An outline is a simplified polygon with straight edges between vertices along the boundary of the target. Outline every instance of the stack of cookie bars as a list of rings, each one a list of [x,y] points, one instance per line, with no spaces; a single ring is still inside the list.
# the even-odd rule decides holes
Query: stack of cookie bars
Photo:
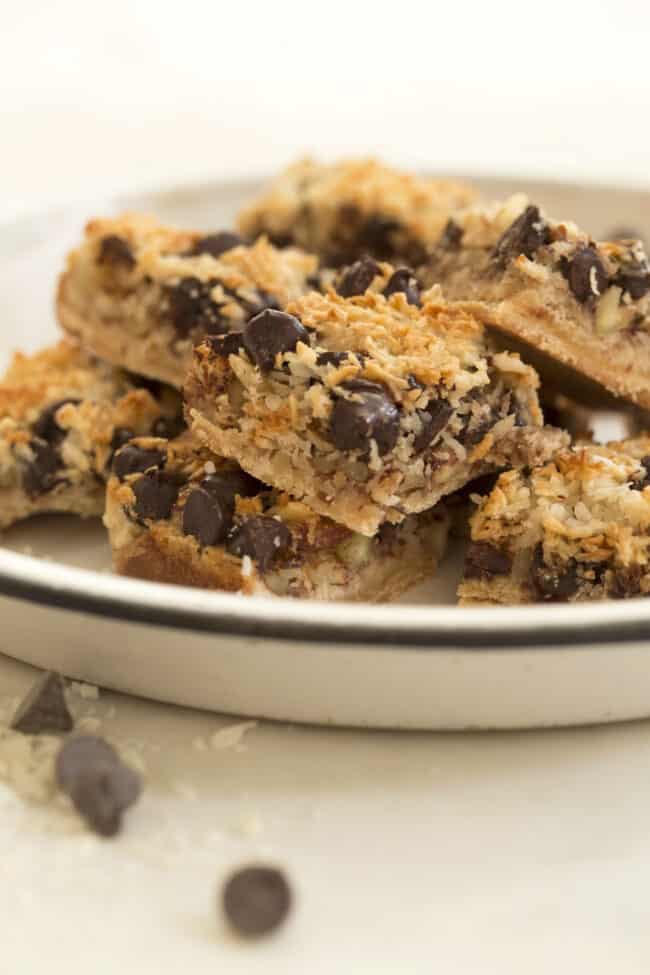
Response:
[[[104,516],[118,573],[147,579],[237,592],[337,600],[390,600],[437,571],[451,524],[468,519],[470,538],[459,598],[463,604],[576,600],[637,595],[650,591],[650,436],[605,446],[592,443],[566,393],[607,391],[638,407],[650,407],[650,268],[640,240],[597,243],[571,223],[552,220],[522,196],[484,205],[470,186],[450,181],[426,180],[365,160],[322,165],[309,161],[293,165],[238,217],[237,228],[207,234],[165,227],[147,216],[92,220],[59,281],[56,313],[67,338],[31,358],[18,353],[1,386],[2,526],[44,510]],[[540,397],[557,425],[545,425]]]

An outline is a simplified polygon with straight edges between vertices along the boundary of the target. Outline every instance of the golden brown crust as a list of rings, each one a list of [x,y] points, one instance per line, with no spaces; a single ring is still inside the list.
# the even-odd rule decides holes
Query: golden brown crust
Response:
[[[202,237],[201,233],[165,227],[151,217],[129,213],[114,219],[94,219],[88,223],[83,243],[68,256],[67,267],[58,284],[57,312],[61,327],[107,361],[180,388],[193,342],[205,332],[224,332],[236,327],[271,300],[281,306],[308,288],[307,281],[317,270],[317,259],[293,248],[278,250],[263,239],[250,246],[237,246],[215,258],[209,253],[193,254]]]
[[[619,598],[650,594],[650,439],[649,435],[606,445],[583,445],[559,452],[553,461],[528,473],[512,471],[502,474],[491,493],[482,500],[471,521],[472,541],[464,580],[459,589],[460,602],[522,602],[556,600],[578,601],[603,598]]]
[[[131,444],[165,455],[159,466],[165,478],[172,478],[178,489],[176,500],[164,518],[140,517],[136,502],[137,483],[152,472],[110,478],[108,487],[105,520],[113,550],[115,569],[122,574],[163,582],[246,593],[285,595],[302,598],[380,601],[394,599],[423,578],[434,573],[445,546],[449,515],[442,507],[410,519],[386,536],[368,540],[317,514],[285,494],[259,485],[259,493],[246,497],[237,497],[232,523],[222,540],[202,545],[193,534],[185,533],[184,510],[193,491],[200,487],[205,476],[236,470],[236,465],[213,455],[189,434],[173,442],[143,437]],[[231,541],[251,519],[261,517],[278,521],[291,539],[266,565],[252,555],[237,553]]]
[[[239,228],[249,237],[267,233],[272,239],[290,241],[321,256],[326,263],[339,264],[350,263],[363,253],[370,253],[377,257],[414,263],[430,243],[436,240],[452,212],[469,204],[477,195],[468,184],[448,180],[419,178],[412,174],[384,166],[374,159],[343,160],[329,165],[306,159],[294,164],[279,175],[257,200],[243,210],[239,218]]]

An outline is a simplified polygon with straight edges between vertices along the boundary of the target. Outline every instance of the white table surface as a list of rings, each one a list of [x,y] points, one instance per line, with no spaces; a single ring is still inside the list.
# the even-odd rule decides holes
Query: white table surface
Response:
[[[0,972],[49,973],[208,973],[397,972],[484,973],[647,973],[650,956],[650,723],[564,731],[499,734],[396,734],[324,730],[261,724],[247,732],[239,747],[200,750],[195,743],[234,721],[108,694],[83,706],[100,714],[106,734],[134,746],[147,765],[148,785],[121,838],[109,843],[70,828],[70,819],[56,809],[28,806],[9,789],[0,786]],[[75,2],[47,5],[30,0],[3,12],[0,66],[2,215],[38,208],[53,200],[184,179],[265,171],[306,149],[326,153],[372,151],[446,169],[484,169],[647,184],[650,143],[646,124],[649,95],[646,43],[650,16],[641,1],[547,3],[539,16],[512,2],[476,9],[468,32],[466,4],[448,10],[442,22],[420,3],[389,16],[377,5],[332,3],[305,25],[305,7],[287,3],[224,12],[221,5],[197,3],[181,23],[177,6],[115,0],[108,15],[98,4]],[[261,857],[283,865],[296,887],[296,910],[281,935],[255,946],[241,945],[224,931],[215,908],[216,889],[230,867]],[[34,679],[27,667],[0,658],[0,702],[5,709]]]

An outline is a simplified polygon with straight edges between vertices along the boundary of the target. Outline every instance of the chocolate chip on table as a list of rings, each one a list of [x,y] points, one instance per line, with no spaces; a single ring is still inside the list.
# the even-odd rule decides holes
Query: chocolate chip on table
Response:
[[[140,777],[130,768],[122,763],[117,753],[105,740],[93,735],[79,735],[68,739],[63,745],[58,755],[56,765],[56,779],[62,790],[69,796],[78,812],[95,832],[106,837],[114,836],[120,830],[123,814],[137,799],[141,790]]]
[[[249,937],[257,937],[271,933],[283,923],[290,911],[292,898],[291,889],[284,873],[278,869],[266,866],[250,866],[236,871],[227,881],[223,889],[222,898],[223,911],[228,922],[237,933]]]
[[[123,238],[116,235],[108,235],[101,239],[99,246],[99,252],[97,258],[97,263],[111,267],[122,267],[127,270],[131,270],[135,267],[136,263],[132,250],[128,242]]]
[[[287,313],[273,309],[265,309],[249,320],[243,331],[243,341],[246,352],[263,373],[270,371],[274,368],[276,356],[295,350],[299,341],[309,346],[309,334],[300,321],[295,317]]]
[[[211,351],[223,358],[227,358],[232,354],[237,355],[244,346],[243,336],[243,332],[238,331],[217,335],[210,335],[206,336],[205,340]]]
[[[547,601],[566,601],[577,591],[578,583],[576,564],[573,560],[568,562],[559,570],[552,569],[546,565],[543,553],[543,547],[540,543],[534,551],[530,568],[530,580],[539,600]]]
[[[170,475],[163,471],[155,471],[148,472],[133,483],[132,488],[136,499],[133,505],[133,510],[140,519],[164,520],[169,518],[178,495],[178,485]]]
[[[175,416],[169,417],[160,416],[154,423],[151,430],[151,435],[155,437],[171,440],[179,436],[186,428],[184,420],[180,414]]]
[[[244,244],[245,242],[241,236],[231,231],[223,231],[207,235],[197,241],[190,252],[192,256],[198,256],[204,254],[217,258],[226,252]]]
[[[171,321],[179,337],[186,337],[195,330],[215,334],[225,331],[226,327],[220,312],[220,306],[211,297],[212,289],[219,283],[216,279],[203,282],[195,277],[187,277],[180,280],[177,285],[167,288]]]
[[[570,289],[579,303],[584,303],[590,299],[599,297],[604,291],[607,285],[607,273],[603,262],[595,247],[587,246],[578,250],[573,257],[564,261],[561,267],[562,272],[566,278]]]
[[[506,575],[512,570],[512,560],[507,553],[487,543],[481,542],[474,542],[469,547],[466,554],[464,574],[466,578],[487,579],[493,576]]]
[[[345,269],[336,287],[338,293],[343,299],[364,294],[376,276],[382,272],[379,266],[371,257],[364,257]]]
[[[72,404],[77,405],[82,401],[78,398],[73,398],[69,397],[57,401],[45,407],[38,418],[32,425],[32,430],[35,435],[52,445],[59,444],[67,432],[60,427],[56,421],[56,413],[63,406],[67,404]]]
[[[421,300],[419,284],[413,272],[409,268],[403,267],[395,270],[388,281],[384,290],[383,295],[387,298],[396,293],[404,293],[408,304],[420,307]]]
[[[29,497],[33,498],[46,493],[54,488],[57,484],[61,483],[61,479],[58,475],[63,465],[62,459],[57,450],[50,445],[35,441],[30,442],[30,448],[34,456],[31,462],[24,468],[22,476],[22,484]]]
[[[550,242],[549,230],[537,206],[529,205],[513,222],[501,236],[492,253],[492,259],[499,267],[505,267],[509,261],[523,254],[530,259],[540,247]]]
[[[415,437],[413,443],[414,450],[419,452],[425,449],[444,428],[453,414],[453,408],[442,399],[429,403],[426,409],[418,410],[417,413],[422,425],[422,429]]]
[[[464,232],[460,225],[456,223],[453,219],[449,219],[446,224],[440,237],[437,246],[446,250],[456,250],[460,248]]]
[[[277,557],[285,553],[291,548],[292,536],[290,531],[285,524],[270,516],[256,516],[242,523],[229,538],[227,546],[229,552],[239,557],[248,556],[256,562],[260,571],[264,572],[271,566]]]
[[[232,523],[232,512],[222,503],[218,497],[201,487],[197,487],[191,491],[186,500],[183,511],[182,524],[182,529],[185,535],[191,535],[196,538],[200,545],[205,546],[215,545],[225,540]]]
[[[34,684],[15,712],[10,727],[14,730],[27,734],[35,735],[43,733],[68,732],[73,728],[74,724],[65,699],[64,683],[60,675],[52,672],[45,672]]]
[[[128,476],[137,473],[142,473],[152,468],[159,468],[166,462],[166,453],[156,448],[144,448],[128,442],[115,456],[113,462],[113,472],[121,481]]]
[[[394,447],[398,439],[400,426],[400,416],[399,411],[385,388],[379,384],[360,380],[352,380],[343,384],[342,388],[354,394],[350,399],[341,397],[336,400],[330,415],[329,431],[332,442],[339,450],[346,451],[358,449],[368,453],[371,440],[375,441],[380,455],[384,455]]]

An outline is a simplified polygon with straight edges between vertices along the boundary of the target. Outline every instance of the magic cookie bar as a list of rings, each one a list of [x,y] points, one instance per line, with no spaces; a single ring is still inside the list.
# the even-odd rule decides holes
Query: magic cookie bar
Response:
[[[491,493],[482,500],[471,521],[471,541],[459,595],[462,604],[507,604],[552,601],[578,601],[650,594],[650,435],[607,445],[586,445],[560,451],[551,462],[530,472],[510,471],[501,475]]]
[[[399,523],[407,514],[425,510],[475,476],[499,468],[539,462],[564,442],[565,434],[544,429],[536,392],[537,375],[516,356],[505,352],[492,354],[483,327],[461,308],[445,304],[434,290],[421,307],[409,302],[404,290],[389,295],[371,291],[347,299],[331,290],[325,295],[313,292],[290,305],[287,312],[268,310],[252,317],[241,332],[207,339],[196,349],[184,390],[187,419],[197,434],[213,452],[235,459],[244,469],[352,529],[372,536],[383,522]]]
[[[377,601],[396,598],[413,584],[434,573],[446,543],[448,516],[443,506],[407,519],[398,527],[387,526],[372,540],[314,513],[306,505],[265,486],[232,463],[213,456],[189,434],[172,441],[148,438],[136,439],[117,452],[113,464],[114,475],[109,482],[105,520],[113,550],[117,572],[151,580],[217,589],[318,599]]]
[[[67,269],[60,279],[57,300],[58,318],[64,329],[105,360],[180,388],[193,343],[206,334],[221,334],[242,325],[254,312],[266,307],[280,307],[309,288],[307,281],[317,270],[317,260],[292,248],[280,251],[263,239],[249,248],[231,233],[206,235],[168,228],[145,216],[127,215],[117,219],[96,219],[87,224],[84,243],[69,255]]]
[[[475,196],[473,189],[464,184],[445,180],[421,179],[411,174],[386,167],[373,159],[347,160],[325,166],[308,159],[296,163],[280,174],[260,198],[240,214],[239,227],[243,234],[251,238],[263,233],[280,246],[294,244],[319,255],[326,265],[337,266],[349,263],[366,254],[382,260],[399,260],[411,265],[423,262],[429,244],[437,239],[450,215],[460,207],[467,206]]]
[[[519,195],[500,205],[471,208],[449,222],[431,255],[425,277],[427,284],[440,283],[449,299],[477,299],[474,311],[483,321],[524,342],[545,355],[606,388],[615,395],[650,407],[650,266],[641,240],[596,242],[572,223],[553,221]]]
[[[133,435],[155,432],[170,434],[182,428],[179,395],[171,389],[153,386],[111,366],[93,359],[71,343],[64,341],[31,356],[17,354],[0,384],[0,527],[4,528],[16,521],[41,512],[72,512],[82,516],[101,515],[104,509],[105,481],[114,449]]]

